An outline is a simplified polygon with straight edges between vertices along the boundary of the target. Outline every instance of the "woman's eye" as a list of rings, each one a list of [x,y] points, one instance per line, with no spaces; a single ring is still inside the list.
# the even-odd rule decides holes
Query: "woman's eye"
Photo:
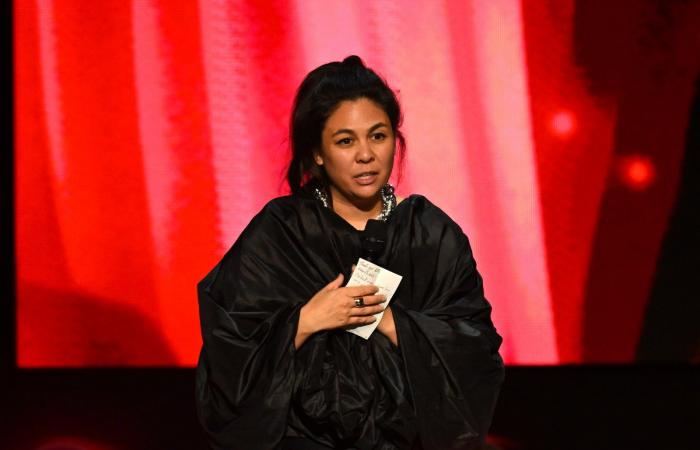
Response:
[[[377,133],[372,136],[376,139],[374,140],[380,141],[384,140],[386,137],[387,136],[383,133]]]
[[[349,145],[351,142],[351,138],[344,138],[338,141],[337,142],[338,145]]]

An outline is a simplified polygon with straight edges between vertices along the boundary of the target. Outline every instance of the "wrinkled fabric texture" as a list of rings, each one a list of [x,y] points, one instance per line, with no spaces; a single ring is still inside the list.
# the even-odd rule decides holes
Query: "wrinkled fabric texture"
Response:
[[[203,344],[196,375],[197,413],[214,449],[276,450],[284,436],[304,437],[336,449],[413,449],[436,450],[479,448],[488,430],[505,369],[498,351],[502,340],[490,320],[491,306],[484,296],[483,287],[468,239],[459,226],[424,196],[413,194],[398,204],[386,222],[388,230],[386,247],[376,263],[404,277],[390,304],[397,328],[398,347],[377,330],[367,341],[342,329],[317,332],[296,351],[294,344],[301,306],[342,271],[348,281],[352,265],[361,257],[361,232],[306,193],[274,198],[256,215],[224,257],[198,285],[199,305]]]

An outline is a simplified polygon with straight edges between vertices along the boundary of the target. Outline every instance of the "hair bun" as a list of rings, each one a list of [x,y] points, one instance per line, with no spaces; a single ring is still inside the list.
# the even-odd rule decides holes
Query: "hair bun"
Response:
[[[360,57],[356,55],[350,55],[345,58],[342,62],[343,64],[354,65],[364,67],[366,66]]]

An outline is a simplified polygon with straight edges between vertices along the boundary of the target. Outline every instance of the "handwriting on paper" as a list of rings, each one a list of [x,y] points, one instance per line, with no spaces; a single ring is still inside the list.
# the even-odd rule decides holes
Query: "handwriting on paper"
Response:
[[[376,285],[379,289],[378,294],[384,295],[387,299],[380,304],[384,307],[390,302],[401,281],[402,277],[367,260],[360,258],[357,263],[354,271],[346,286],[369,285]],[[346,330],[367,340],[377,327],[383,316],[384,312],[382,311],[374,315],[376,321],[370,324],[363,325],[348,329]]]

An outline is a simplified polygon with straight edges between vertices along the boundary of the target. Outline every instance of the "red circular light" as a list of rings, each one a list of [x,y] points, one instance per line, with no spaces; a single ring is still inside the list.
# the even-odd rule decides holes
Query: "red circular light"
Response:
[[[567,137],[574,133],[576,125],[574,116],[571,112],[567,111],[558,111],[552,118],[551,122],[551,126],[552,132],[556,135],[560,137]]]
[[[631,155],[620,158],[618,165],[618,174],[620,179],[624,185],[633,190],[640,191],[647,189],[654,181],[656,177],[656,171],[655,166],[649,157],[638,155]]]

